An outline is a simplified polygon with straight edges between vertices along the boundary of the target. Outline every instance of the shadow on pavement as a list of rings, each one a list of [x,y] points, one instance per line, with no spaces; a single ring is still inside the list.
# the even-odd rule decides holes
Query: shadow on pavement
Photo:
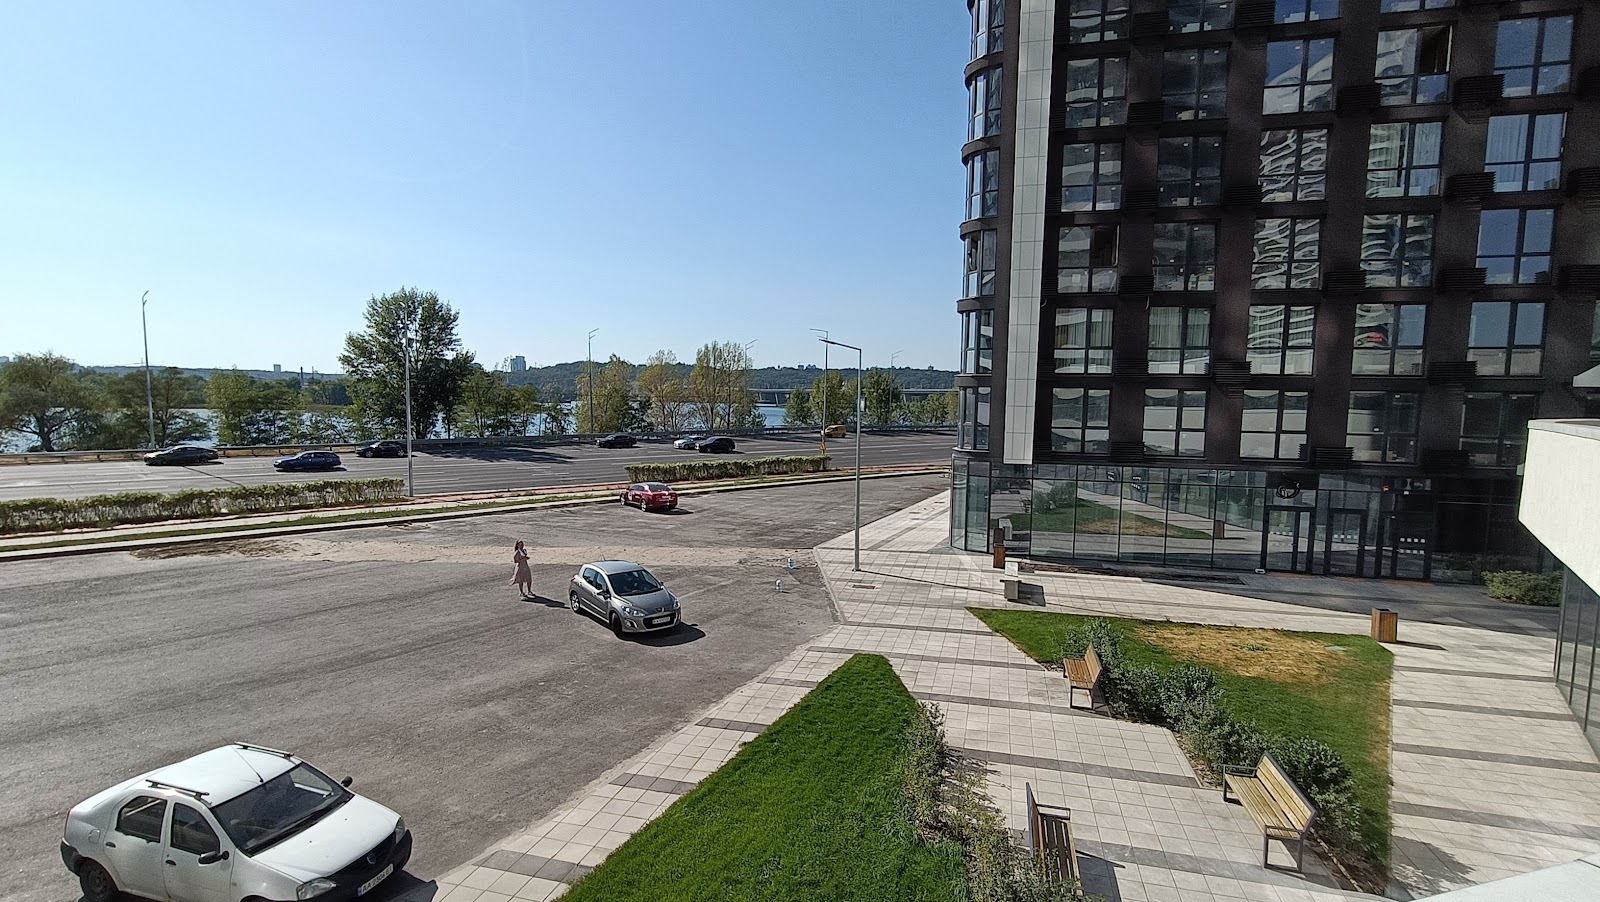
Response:
[[[678,628],[659,633],[625,634],[623,638],[641,645],[645,645],[653,647],[671,647],[691,643],[705,637],[706,633],[696,626],[689,624],[680,624]]]
[[[565,601],[538,595],[537,593],[530,597],[524,597],[522,600],[526,603],[533,604],[535,603],[549,608],[562,609],[567,609],[570,605]]]
[[[438,459],[471,460],[486,462],[509,462],[569,463],[573,460],[570,455],[543,448],[503,447],[484,446],[476,447],[441,449],[426,452],[426,457]]]
[[[378,891],[362,897],[365,899],[371,899],[375,902],[429,902],[441,895],[436,881],[429,880],[425,881],[403,870],[391,877],[378,887]]]

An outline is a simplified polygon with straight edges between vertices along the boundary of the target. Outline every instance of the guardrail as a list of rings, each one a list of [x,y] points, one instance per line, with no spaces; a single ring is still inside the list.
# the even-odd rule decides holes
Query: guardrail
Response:
[[[589,444],[609,433],[553,436],[499,436],[417,439],[412,442],[413,450],[423,452],[475,447],[545,447],[557,445]],[[152,449],[107,449],[51,452],[0,453],[0,465],[138,460]],[[289,456],[303,450],[325,450],[348,454],[367,442],[341,442],[337,443],[308,443],[256,446],[215,446],[221,457]],[[775,427],[762,430],[733,430],[714,433],[738,437],[799,435],[820,436],[820,430],[814,427],[803,428]],[[923,432],[941,434],[954,432],[954,426],[884,426],[866,428],[867,433]],[[670,441],[688,434],[706,434],[702,432],[679,430],[667,432],[641,432],[627,433],[642,441]]]

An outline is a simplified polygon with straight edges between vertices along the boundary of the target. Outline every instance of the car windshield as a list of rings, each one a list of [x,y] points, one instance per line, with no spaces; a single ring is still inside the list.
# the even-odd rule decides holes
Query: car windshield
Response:
[[[232,799],[213,806],[212,811],[237,848],[245,854],[254,854],[306,828],[350,799],[353,795],[347,789],[303,761],[284,773]]]
[[[622,596],[633,596],[647,594],[658,591],[664,588],[661,582],[644,569],[639,569],[609,574],[609,580],[615,593]]]

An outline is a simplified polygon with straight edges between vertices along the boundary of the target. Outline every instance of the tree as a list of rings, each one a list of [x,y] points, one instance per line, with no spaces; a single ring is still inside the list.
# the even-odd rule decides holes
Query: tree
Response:
[[[796,388],[790,392],[785,410],[784,425],[789,426],[812,426],[817,424],[817,417],[811,402],[811,393],[805,388]]]
[[[511,431],[518,435],[531,435],[537,419],[544,407],[536,386],[530,384],[507,388],[510,395],[510,409]]]
[[[689,378],[689,394],[697,419],[710,431],[748,425],[756,405],[756,397],[750,388],[751,359],[745,348],[736,342],[710,342],[697,351],[695,364]]]
[[[541,394],[543,400],[540,406],[542,421],[541,436],[557,436],[569,434],[571,427],[568,408],[558,387],[554,385],[546,385]]]
[[[349,388],[358,416],[387,428],[390,435],[402,433],[405,420],[405,351],[407,335],[416,339],[411,359],[411,390],[414,438],[427,438],[440,418],[453,413],[473,364],[473,355],[462,348],[457,332],[458,313],[434,293],[407,287],[393,293],[369,298],[365,315],[367,330],[348,334],[340,361],[349,379]]]
[[[650,356],[636,378],[636,387],[648,404],[648,418],[655,428],[662,431],[677,431],[685,427],[689,408],[689,388],[679,371],[679,363],[671,350],[660,350]]]
[[[60,444],[93,413],[94,400],[71,361],[64,357],[48,352],[38,355],[21,354],[0,368],[0,428],[33,436],[38,440],[39,450],[47,452],[61,450]]]
[[[642,429],[646,425],[642,405],[635,403],[632,390],[633,365],[613,354],[605,366],[592,374],[587,372],[580,375],[578,390],[578,420],[580,433],[601,433]]]
[[[235,369],[214,373],[207,383],[206,392],[207,404],[216,418],[218,440],[220,444],[241,446],[280,444],[296,440],[300,436],[302,413],[299,393],[292,388],[293,381],[258,383],[247,374]]]
[[[862,387],[866,424],[876,426],[887,426],[899,424],[904,416],[904,398],[902,388],[891,372],[883,370],[872,370],[866,374]]]
[[[853,382],[847,386],[838,370],[830,370],[823,376],[817,378],[814,382],[810,393],[813,407],[818,413],[819,423],[824,413],[828,421],[822,425],[853,423],[853,412],[855,401],[855,395]]]
[[[515,430],[513,421],[517,412],[518,395],[504,384],[504,374],[475,369],[463,384],[459,421],[463,423],[470,434],[478,437],[512,434]]]

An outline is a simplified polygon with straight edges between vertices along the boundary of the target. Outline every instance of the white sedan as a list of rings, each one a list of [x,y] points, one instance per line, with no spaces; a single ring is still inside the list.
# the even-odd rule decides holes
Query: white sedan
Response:
[[[237,742],[163,767],[105,789],[70,809],[60,850],[66,867],[78,877],[86,902],[111,902],[120,891],[163,902],[240,902],[244,900],[349,900],[365,894],[409,862],[413,837],[398,814],[349,790],[350,778],[336,781],[289,753]]]

